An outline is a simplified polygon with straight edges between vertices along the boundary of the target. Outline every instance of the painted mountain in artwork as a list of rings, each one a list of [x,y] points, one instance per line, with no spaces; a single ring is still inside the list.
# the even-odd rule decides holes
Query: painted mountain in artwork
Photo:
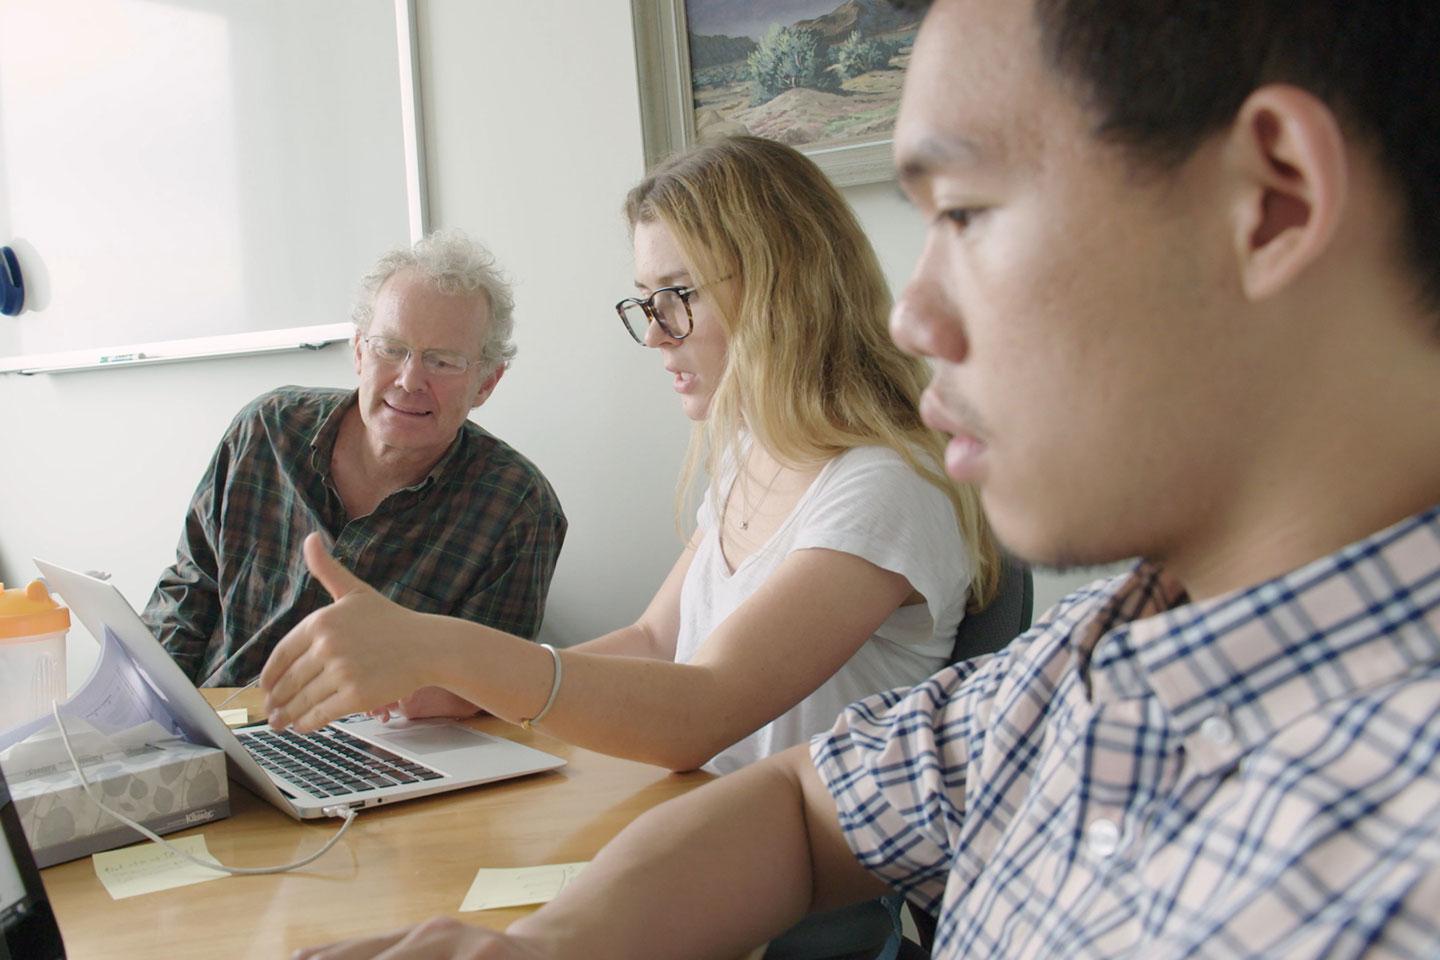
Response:
[[[874,36],[917,27],[920,17],[917,13],[898,11],[882,0],[847,0],[830,13],[820,17],[797,22],[794,26],[814,30],[831,43],[840,43],[857,30],[862,36]]]
[[[698,35],[692,34],[689,39],[690,60],[692,72],[733,63],[743,63],[756,48],[756,42],[750,38],[722,35]]]
[[[897,11],[883,0],[844,0],[826,12],[823,4],[798,0],[776,5],[749,0],[687,0],[691,28],[704,23],[716,29],[709,33],[689,33],[689,48],[697,134],[702,140],[745,131],[802,147],[874,141],[888,137],[898,106],[900,88],[920,14]],[[787,20],[777,19],[784,8],[804,15]]]

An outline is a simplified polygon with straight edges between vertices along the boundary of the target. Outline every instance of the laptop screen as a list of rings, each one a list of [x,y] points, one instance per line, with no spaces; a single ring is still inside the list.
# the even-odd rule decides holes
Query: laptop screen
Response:
[[[0,960],[59,960],[65,956],[60,934],[32,855],[2,773],[0,773],[0,846]]]

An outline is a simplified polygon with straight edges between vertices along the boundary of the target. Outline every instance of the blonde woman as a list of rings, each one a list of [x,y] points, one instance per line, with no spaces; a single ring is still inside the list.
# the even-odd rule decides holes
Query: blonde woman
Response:
[[[336,601],[303,622],[277,646],[262,675],[272,725],[308,731],[346,713],[379,708],[413,715],[438,709],[432,698],[404,699],[430,685],[447,691],[443,712],[488,711],[585,747],[680,770],[703,766],[724,773],[829,729],[841,707],[869,693],[915,683],[944,664],[965,609],[988,601],[998,572],[995,548],[973,492],[944,478],[941,437],[921,425],[916,407],[928,370],[896,348],[887,336],[888,290],[873,252],[847,204],[813,163],[787,146],[742,136],[702,147],[663,165],[631,192],[625,205],[635,251],[635,294],[616,305],[630,336],[655,352],[695,428],[681,489],[702,472],[709,478],[693,535],[650,604],[634,624],[561,652],[472,623],[406,611],[355,579],[313,540],[306,543],[306,560]]]

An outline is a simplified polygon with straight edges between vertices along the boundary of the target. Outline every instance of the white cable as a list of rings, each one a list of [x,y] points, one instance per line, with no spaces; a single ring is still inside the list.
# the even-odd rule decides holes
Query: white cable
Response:
[[[243,693],[257,685],[260,681],[261,677],[257,675],[254,679],[242,687],[235,690],[215,707],[217,711],[225,707]]]
[[[308,857],[285,865],[264,867],[234,867],[200,859],[179,848],[141,824],[110,808],[95,793],[91,785],[87,780],[72,748],[64,722],[58,710],[58,701],[52,700],[52,714],[60,731],[64,748],[86,794],[101,810],[155,842],[162,844],[174,853],[195,864],[215,870],[237,875],[258,875],[284,872],[306,866],[327,852],[345,833],[356,817],[352,809],[338,805],[326,806],[322,811],[331,816],[343,816],[344,822],[336,833],[317,851]]]

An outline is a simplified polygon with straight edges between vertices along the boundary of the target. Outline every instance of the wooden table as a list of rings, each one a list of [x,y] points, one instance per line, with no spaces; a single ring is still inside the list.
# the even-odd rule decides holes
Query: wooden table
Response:
[[[279,958],[300,947],[411,924],[440,913],[472,923],[501,929],[533,907],[462,913],[457,912],[478,868],[527,866],[587,860],[637,815],[710,779],[707,773],[672,774],[660,768],[597,754],[488,717],[471,722],[476,728],[565,758],[567,765],[552,772],[362,811],[344,838],[322,858],[296,872],[259,876],[230,876],[214,881],[114,902],[98,881],[89,857],[42,871],[71,958],[95,958]],[[316,850],[337,828],[339,820],[297,822],[230,781],[231,817],[171,836],[204,835],[211,854],[227,865],[254,866],[287,863]],[[231,706],[259,706],[259,693],[249,690]],[[214,703],[229,691],[205,691]]]

